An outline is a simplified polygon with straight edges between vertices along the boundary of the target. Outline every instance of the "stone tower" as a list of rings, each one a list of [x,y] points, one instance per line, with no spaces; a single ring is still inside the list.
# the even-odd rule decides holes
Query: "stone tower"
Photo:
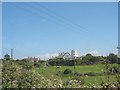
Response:
[[[78,56],[77,50],[71,50],[71,57],[74,59],[76,59]]]

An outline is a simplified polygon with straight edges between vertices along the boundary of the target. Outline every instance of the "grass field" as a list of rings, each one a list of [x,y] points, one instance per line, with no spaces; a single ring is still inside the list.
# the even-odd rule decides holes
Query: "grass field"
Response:
[[[50,66],[45,68],[43,67],[44,65],[43,66],[39,68],[36,68],[34,69],[44,77],[50,79],[59,78],[63,80],[61,81],[65,81],[64,82],[74,77],[74,75],[67,75],[61,74],[65,69],[69,69],[72,70],[73,74],[74,72],[74,66],[62,66],[59,68],[58,68],[55,66]],[[76,73],[77,72],[82,74],[85,73],[92,72],[99,73],[103,73],[105,70],[105,65],[101,64],[97,64],[95,65],[89,65],[75,66]],[[104,75],[100,76],[78,76],[84,78],[84,82],[86,86],[87,84],[89,87],[90,83],[92,84],[99,85],[102,81],[102,80],[106,82],[108,81],[107,78],[107,76]],[[109,81],[112,82],[116,82],[116,78],[115,75],[109,75]],[[117,66],[117,64],[109,64],[109,66]]]

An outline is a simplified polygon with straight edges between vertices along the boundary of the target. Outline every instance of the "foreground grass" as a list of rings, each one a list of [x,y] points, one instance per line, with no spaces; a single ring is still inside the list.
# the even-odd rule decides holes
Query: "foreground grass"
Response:
[[[108,76],[89,76],[85,78],[85,85],[89,86],[94,85],[92,84],[96,85],[100,85],[102,82],[103,80],[105,83],[109,83],[108,82],[107,78]],[[109,75],[109,81],[109,82],[113,82],[113,83],[117,82],[117,80],[115,76],[116,75]],[[92,85],[90,85],[90,84],[91,84]]]

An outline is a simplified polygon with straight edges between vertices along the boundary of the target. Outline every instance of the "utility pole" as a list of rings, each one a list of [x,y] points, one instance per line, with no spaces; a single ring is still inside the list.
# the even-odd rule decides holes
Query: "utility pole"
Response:
[[[11,49],[11,60],[13,60],[13,49]]]
[[[74,73],[75,75],[76,71],[75,64],[76,66],[75,58],[74,59]]]
[[[10,64],[11,62],[11,66],[12,68],[12,64],[13,60],[12,62],[13,58],[13,49],[11,47],[11,56],[10,61],[11,59]],[[13,80],[11,78],[11,87],[13,84]],[[12,75],[12,72],[11,73]]]

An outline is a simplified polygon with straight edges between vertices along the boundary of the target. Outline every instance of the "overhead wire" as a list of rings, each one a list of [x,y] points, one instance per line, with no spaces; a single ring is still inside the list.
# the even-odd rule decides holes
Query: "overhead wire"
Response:
[[[73,21],[71,19],[66,18],[66,17],[55,12],[54,12],[50,9],[40,4],[39,4],[39,7],[36,4],[38,4],[38,3],[34,3],[33,7],[37,10],[39,11],[40,10],[41,10],[40,7],[42,7],[44,10],[43,13],[46,13],[46,15],[51,16],[52,19],[54,17],[55,19],[58,19],[60,22],[64,23],[66,27],[68,24],[70,29],[71,28],[73,32],[77,32],[79,34],[79,33],[83,33],[87,35],[87,34],[91,36],[93,36],[93,35],[89,34],[89,32],[93,33],[93,32],[85,28],[84,28],[78,24],[76,23],[73,23]],[[97,37],[101,37],[101,36],[99,36],[98,34],[94,34],[94,36],[97,36],[94,38],[89,37],[88,39],[90,38],[93,40],[93,39],[97,39],[100,40],[100,38],[97,38]],[[102,36],[105,39],[105,37]],[[33,4],[33,3],[32,3]],[[56,18],[55,18],[56,17]],[[70,30],[69,30],[70,31]]]
[[[93,36],[97,36],[94,38],[92,37],[93,38],[87,36],[89,35],[92,36],[91,35],[92,34],[88,33],[92,31],[87,32],[89,31],[86,29],[82,30],[83,28],[81,30],[80,25],[78,28],[78,25],[74,23],[70,20],[65,18],[65,17],[55,13],[52,12],[54,11],[50,12],[52,11],[47,8],[44,9],[43,6],[44,8],[43,4],[41,9],[41,4],[31,3],[29,4],[31,5],[26,5],[28,9],[28,10],[35,15],[37,14],[41,17],[38,18],[42,18],[43,20],[43,18],[47,20],[49,20],[53,19],[51,23],[57,24],[59,26],[63,26],[67,28],[68,29],[64,29],[70,32],[71,30],[74,34],[75,33],[79,35],[81,35],[78,33],[81,33],[83,35],[84,33],[87,38],[88,39],[92,40],[97,39],[101,40],[97,37],[102,37],[98,35],[94,35],[96,34],[92,35]],[[43,13],[44,15],[44,16],[40,14]],[[26,9],[26,7],[23,8]],[[33,12],[30,11],[35,11]]]

